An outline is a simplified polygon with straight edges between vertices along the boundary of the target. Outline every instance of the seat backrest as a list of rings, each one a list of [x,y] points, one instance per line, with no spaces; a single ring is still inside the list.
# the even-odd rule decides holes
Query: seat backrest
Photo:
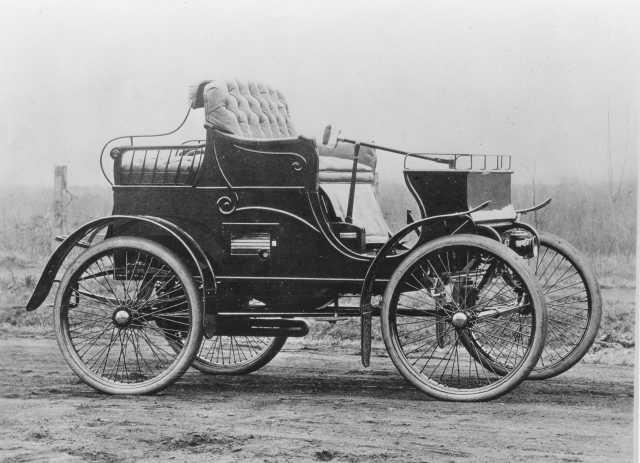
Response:
[[[269,86],[254,82],[242,82],[235,80],[226,81],[205,81],[196,86],[191,98],[191,104],[193,108],[204,107],[205,117],[206,122],[217,129],[241,137],[263,139],[284,138],[297,136],[292,122],[288,106],[283,94]]]
[[[237,136],[258,139],[288,138],[296,136],[287,103],[282,93],[264,84],[253,82],[246,83],[235,80],[226,81],[203,81],[193,89],[190,105],[194,108],[204,108],[206,122],[217,129]],[[375,150],[367,147],[361,147],[356,179],[354,222],[366,228],[367,243],[381,243],[387,240],[390,232],[375,196],[374,187],[375,181],[376,155]],[[339,144],[334,147],[319,146],[319,178],[320,186],[329,198],[338,217],[343,218],[346,212],[353,160],[353,144]]]

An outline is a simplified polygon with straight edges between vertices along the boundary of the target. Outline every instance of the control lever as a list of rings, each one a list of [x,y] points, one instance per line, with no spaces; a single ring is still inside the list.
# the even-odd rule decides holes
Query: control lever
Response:
[[[352,223],[353,221],[352,217],[353,213],[353,206],[355,193],[355,189],[357,176],[358,160],[360,148],[360,143],[355,143],[354,148],[353,162],[352,167],[350,188],[346,215],[345,222]]]

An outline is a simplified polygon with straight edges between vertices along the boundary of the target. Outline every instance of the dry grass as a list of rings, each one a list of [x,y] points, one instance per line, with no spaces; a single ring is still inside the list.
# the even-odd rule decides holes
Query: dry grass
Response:
[[[606,184],[586,184],[575,181],[568,181],[559,185],[541,185],[536,188],[536,196],[538,200],[548,197],[554,198],[552,204],[538,213],[535,218],[531,216],[527,218],[532,222],[536,221],[536,228],[550,232],[565,238],[586,254],[593,257],[606,256],[634,255],[636,239],[637,184],[635,180],[617,186],[613,192]],[[513,190],[513,203],[522,205],[531,204],[531,186],[515,186]]]
[[[0,266],[6,267],[6,259],[13,259],[14,263],[24,266],[36,264],[42,265],[43,260],[52,252],[56,244],[54,240],[55,232],[52,225],[52,190],[44,188],[30,187],[0,189],[0,257],[5,263]],[[67,218],[64,231],[68,233],[82,224],[94,218],[100,217],[111,213],[111,192],[105,188],[79,188],[73,188],[73,196],[69,198]]]
[[[526,215],[525,220],[540,230],[550,232],[566,239],[576,247],[594,260],[612,256],[631,256],[635,255],[637,185],[635,180],[621,185],[612,194],[606,184],[585,184],[575,181],[554,185],[537,185],[536,190],[536,202],[551,196],[552,203],[537,213]],[[413,209],[414,216],[418,215],[417,205],[404,185],[395,182],[380,184],[381,192],[378,197],[387,220],[393,229],[398,229],[406,223],[406,209]],[[524,207],[532,204],[532,189],[530,185],[514,185],[512,189],[512,203],[518,207]],[[625,268],[624,272],[633,275],[634,269]]]
[[[45,310],[27,313],[24,307],[39,277],[46,260],[57,244],[52,224],[51,209],[52,190],[35,187],[0,189],[0,328],[20,327],[22,331],[51,332],[51,314]],[[69,200],[66,233],[93,218],[108,215],[111,211],[111,192],[105,188],[73,188],[73,195]]]
[[[636,283],[635,274],[635,270],[636,258],[634,252],[629,254],[622,254],[608,255],[596,254],[589,259],[594,268],[601,287],[606,288],[635,288]]]

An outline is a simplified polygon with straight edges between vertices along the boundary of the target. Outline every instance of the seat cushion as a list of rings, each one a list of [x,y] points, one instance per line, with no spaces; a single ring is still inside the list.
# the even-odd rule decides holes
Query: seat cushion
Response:
[[[340,143],[335,147],[329,147],[322,145],[318,146],[319,154],[319,179],[320,183],[333,182],[350,182],[352,173],[353,161],[353,145],[344,143]],[[374,183],[375,179],[375,175],[376,157],[375,150],[365,147],[361,147],[359,154],[356,181],[359,183]]]
[[[361,147],[359,152],[354,200],[353,223],[365,229],[366,241],[368,245],[379,245],[384,243],[389,239],[390,231],[375,195],[374,186],[376,180],[375,173],[377,159],[375,150],[367,147]],[[354,147],[351,143],[340,143],[334,147],[319,145],[319,177],[320,187],[328,197],[336,215],[340,219],[344,220],[346,216],[352,172]]]
[[[338,143],[335,147],[331,147],[323,145],[319,145],[318,148],[322,167],[322,157],[337,158],[342,159],[350,162],[341,165],[348,167],[345,169],[351,172],[351,168],[354,151],[354,145],[347,143]],[[373,170],[375,170],[377,162],[376,150],[368,147],[361,147],[359,152],[358,161],[358,168],[360,169],[366,166]]]
[[[319,161],[319,179],[320,183],[333,182],[338,182],[342,183],[351,181],[353,161],[348,159],[326,156],[320,156]],[[356,181],[359,183],[374,183],[375,177],[375,172],[371,167],[359,164],[356,175]]]
[[[365,229],[366,241],[367,244],[381,244],[388,241],[391,231],[384,217],[380,206],[376,198],[373,183],[357,183],[355,189],[353,219],[353,224]],[[344,183],[336,183],[322,183],[321,187],[330,200],[337,217],[343,220],[346,216],[349,192],[349,185]]]
[[[319,170],[323,171],[346,172],[351,172],[353,164],[353,159],[348,159],[339,157],[325,156],[320,156],[319,161]],[[358,172],[373,172],[374,169],[367,165],[362,164],[359,160],[357,168]]]

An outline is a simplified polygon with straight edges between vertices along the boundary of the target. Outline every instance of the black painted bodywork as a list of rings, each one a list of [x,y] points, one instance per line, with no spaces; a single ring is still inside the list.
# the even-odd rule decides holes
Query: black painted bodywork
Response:
[[[344,294],[361,295],[361,313],[365,313],[372,294],[382,293],[391,274],[409,250],[401,245],[399,236],[415,228],[421,234],[415,246],[437,237],[454,233],[479,231],[468,210],[486,200],[492,201],[487,208],[498,211],[510,202],[510,172],[466,170],[405,171],[405,182],[420,205],[422,219],[401,232],[381,249],[371,248],[364,243],[365,229],[339,221],[318,184],[319,157],[315,141],[301,137],[272,140],[244,139],[207,127],[206,143],[192,146],[152,147],[125,146],[111,150],[114,169],[114,215],[90,223],[73,233],[51,257],[28,305],[29,310],[37,308],[46,298],[57,272],[72,247],[98,228],[108,226],[108,236],[131,235],[148,238],[164,244],[183,257],[203,283],[203,302],[208,313],[245,311],[254,298],[267,304],[263,311],[312,314]],[[189,156],[172,169],[147,160],[147,153],[168,148],[176,156]],[[143,164],[135,166],[132,157],[125,163],[123,157],[136,151],[144,152]]]
[[[340,294],[360,292],[365,274],[375,255],[357,252],[358,246],[341,241],[335,232],[349,227],[333,223],[320,196],[318,186],[318,156],[315,141],[303,137],[277,140],[242,139],[208,127],[205,155],[199,171],[193,178],[192,184],[174,185],[114,185],[114,214],[158,216],[167,219],[188,232],[203,248],[213,263],[220,297],[227,301],[240,301],[250,298],[261,300],[274,310],[311,310],[329,302]],[[480,191],[495,202],[509,202],[508,173],[477,174],[465,171],[407,171],[406,180],[422,207],[422,217],[469,210],[471,196]],[[380,291],[402,257],[400,252],[389,256],[377,270],[375,291]],[[112,227],[111,234],[133,234],[161,240],[154,230],[142,224]],[[459,219],[442,223],[421,236],[420,242],[453,231],[461,225]]]
[[[406,170],[405,175],[406,181],[413,191],[420,206],[423,216],[432,216],[468,210],[485,201],[491,201],[486,210],[499,210],[511,204],[511,172],[498,170],[471,171],[461,170],[434,170],[430,171],[418,170]]]

